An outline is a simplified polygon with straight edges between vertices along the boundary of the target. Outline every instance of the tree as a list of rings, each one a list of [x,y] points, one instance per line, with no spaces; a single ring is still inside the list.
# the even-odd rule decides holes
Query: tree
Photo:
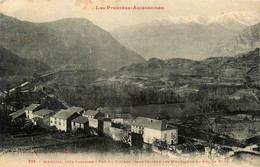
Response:
[[[153,145],[157,146],[159,151],[167,150],[169,147],[166,141],[163,141],[158,139],[154,139]]]
[[[207,143],[208,148],[209,146],[209,155],[212,155],[212,151],[216,146],[216,142],[215,138],[219,135],[214,129],[216,129],[216,125],[214,116],[218,115],[226,111],[226,106],[222,103],[219,101],[215,100],[210,102],[204,100],[199,104],[200,112],[202,113],[201,117],[200,122],[203,128],[203,131],[205,135],[205,140]]]

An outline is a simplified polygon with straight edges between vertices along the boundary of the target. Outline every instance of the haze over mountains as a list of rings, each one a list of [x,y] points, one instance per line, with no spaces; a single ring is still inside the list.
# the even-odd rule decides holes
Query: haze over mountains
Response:
[[[147,59],[154,57],[163,59],[178,58],[186,58],[200,60],[210,57],[223,56],[232,56],[239,53],[247,52],[250,50],[254,50],[259,44],[259,25],[255,25],[260,21],[259,17],[248,13],[233,12],[214,17],[204,18],[199,16],[189,17],[180,17],[158,18],[151,22],[135,26],[119,28],[111,31],[112,35],[121,43],[125,46],[135,51]],[[243,43],[243,40],[237,40],[243,36],[247,36],[249,33],[251,37],[247,42],[246,47],[242,47]],[[239,45],[241,47],[236,47],[235,45]],[[227,45],[229,49],[225,48]]]
[[[97,68],[115,70],[123,66],[144,61],[142,57],[133,51],[128,49],[117,42],[109,33],[93,24],[93,23],[86,19],[65,19],[57,21],[45,23],[34,23],[23,21],[1,14],[0,17],[0,26],[1,32],[0,41],[0,45],[9,50],[13,53],[23,58],[39,60],[54,67],[75,66],[80,67],[85,66]]]

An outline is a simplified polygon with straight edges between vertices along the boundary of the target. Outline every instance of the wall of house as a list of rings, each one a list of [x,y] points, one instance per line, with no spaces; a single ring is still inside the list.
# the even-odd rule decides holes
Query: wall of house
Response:
[[[34,117],[33,111],[29,111],[29,119],[33,119]]]
[[[54,126],[59,130],[65,131],[66,133],[67,129],[67,121],[62,119],[58,118],[51,117],[50,120],[50,126]]]
[[[58,130],[61,130],[66,132],[67,130],[67,121],[60,118],[56,118],[56,126]]]
[[[26,116],[26,118],[29,118],[29,111],[27,110],[25,110]]]
[[[89,127],[91,127],[97,129],[98,129],[98,120],[96,119],[89,119]]]
[[[109,136],[110,136],[110,128],[112,124],[112,123],[108,121],[104,121],[103,124],[103,131],[104,135]]]
[[[103,121],[102,120],[98,120],[98,132],[102,134],[103,132]]]
[[[144,128],[139,126],[131,125],[131,132],[133,132],[139,134],[143,134]]]
[[[77,113],[72,114],[66,121],[66,125],[65,123],[66,127],[66,131],[69,130],[71,130],[71,121],[80,115]]]
[[[71,128],[74,132],[75,131],[79,128],[81,128],[85,130],[88,130],[88,123],[83,124],[75,122],[75,126],[73,121],[72,123],[71,121]]]
[[[80,124],[76,122],[71,122],[71,127],[72,131],[76,131],[79,127],[80,129]]]
[[[166,130],[162,131],[161,136],[161,138],[162,140],[168,142],[166,143],[170,145],[173,144],[177,144],[178,142],[178,130],[176,129],[172,129],[170,130]]]
[[[63,129],[66,133],[68,129],[67,130],[68,125],[67,127],[68,121],[67,120],[63,120],[61,127],[62,125],[62,131]],[[61,120],[62,120],[62,119],[61,118]]]
[[[157,139],[161,140],[161,132],[160,130],[156,130],[148,128],[145,127],[144,130],[143,134],[143,138],[145,143],[153,144],[154,140]]]
[[[50,117],[50,126],[56,126],[55,122],[53,121],[55,121],[54,117]]]
[[[115,118],[117,119],[112,119],[112,122],[116,123],[120,123],[123,124],[124,123],[124,119],[122,118]]]

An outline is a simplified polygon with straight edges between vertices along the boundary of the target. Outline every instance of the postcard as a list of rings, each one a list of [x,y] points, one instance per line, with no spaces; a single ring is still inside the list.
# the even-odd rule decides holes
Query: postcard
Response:
[[[0,0],[0,146],[0,167],[7,167],[64,167],[80,167],[107,166],[120,167],[189,166],[216,167],[259,166],[260,162],[260,53],[260,0]]]

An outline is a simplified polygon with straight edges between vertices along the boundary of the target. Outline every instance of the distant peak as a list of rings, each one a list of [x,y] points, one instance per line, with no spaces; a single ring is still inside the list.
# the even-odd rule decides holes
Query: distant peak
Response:
[[[168,16],[170,17],[161,18],[157,18],[154,20],[159,21],[166,21],[176,24],[184,24],[193,23],[202,24],[206,24],[206,19],[205,17],[197,16],[178,16],[174,17]]]
[[[235,22],[246,25],[246,26],[250,26],[256,24],[260,21],[260,17],[251,13],[247,12],[231,12],[229,13],[223,14],[218,16],[210,17],[208,21],[208,24],[213,23],[218,23],[223,24],[221,25],[227,24],[231,22]]]
[[[158,21],[162,22],[162,21],[171,23],[176,24],[183,24],[194,23],[198,24],[207,25],[215,23],[223,25],[227,25],[230,23],[234,23],[234,22],[248,26],[250,26],[256,24],[260,21],[260,17],[254,14],[247,12],[232,12],[228,13],[224,13],[220,15],[214,16],[205,17],[197,15],[195,16],[178,16],[174,17],[168,16],[170,17],[163,17],[157,18],[153,21]]]

